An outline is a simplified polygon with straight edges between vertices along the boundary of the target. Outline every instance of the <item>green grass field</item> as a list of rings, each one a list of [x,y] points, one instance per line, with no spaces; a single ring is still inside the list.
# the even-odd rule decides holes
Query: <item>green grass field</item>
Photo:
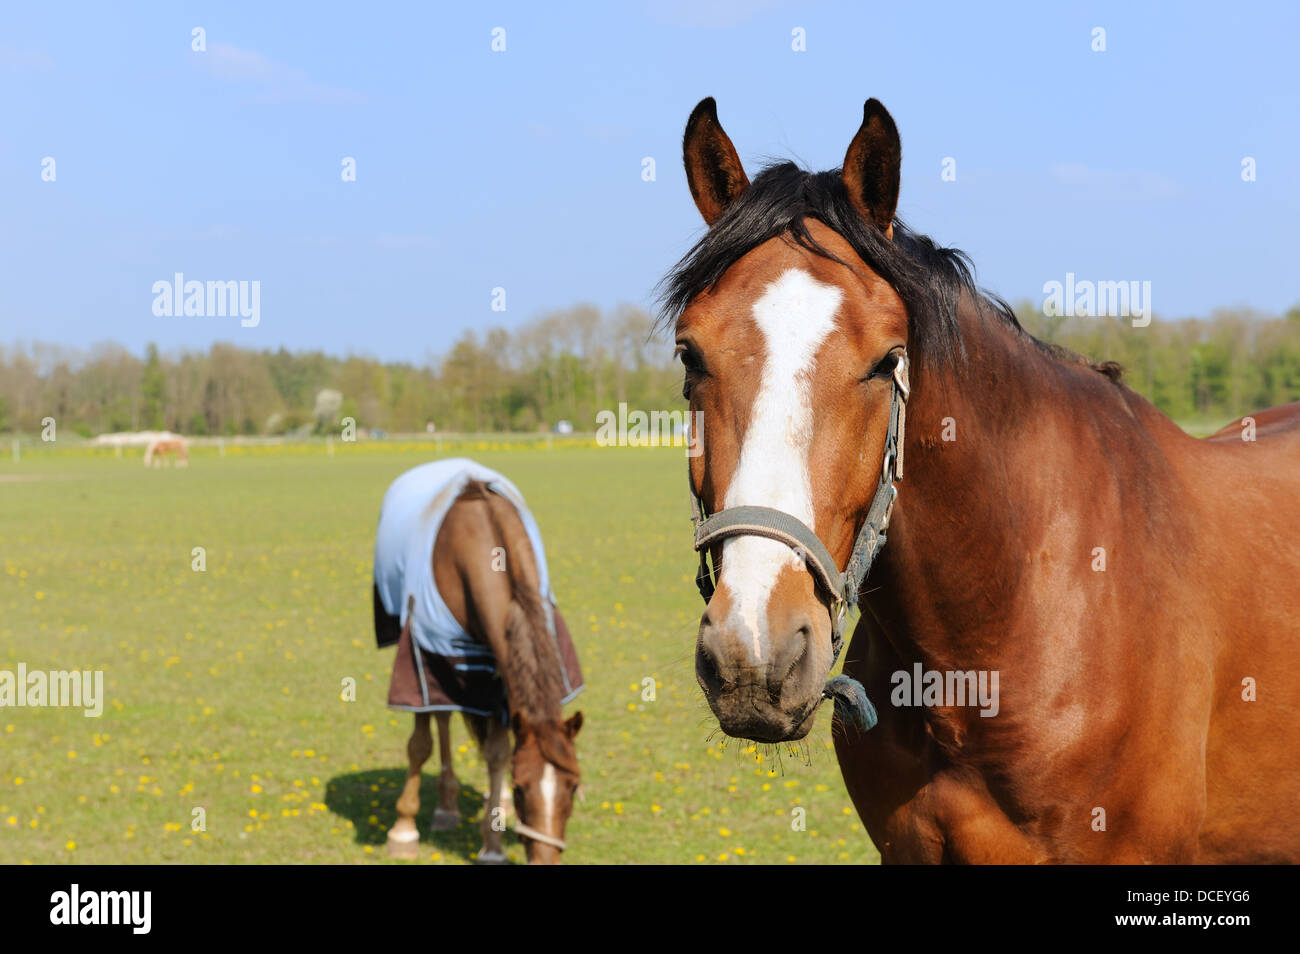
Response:
[[[138,449],[119,457],[72,447],[0,461],[0,670],[103,670],[106,702],[99,719],[73,709],[0,708],[0,863],[385,863],[384,836],[392,820],[412,717],[384,707],[393,650],[375,649],[370,618],[371,555],[380,499],[392,478],[434,455],[428,446],[307,446],[228,453],[201,448],[187,470],[144,470]],[[579,742],[586,798],[570,821],[567,863],[859,863],[879,860],[846,796],[831,746],[828,707],[803,745],[764,752],[721,736],[694,681],[692,652],[699,612],[681,449],[492,449],[486,444],[467,453],[510,476],[526,495],[544,533],[555,589],[581,656],[588,688],[569,708],[587,716]],[[485,772],[461,722],[454,724],[465,821],[457,832],[428,833],[438,762],[426,766],[421,817],[423,863],[466,863],[477,850]],[[191,570],[194,547],[206,550],[206,572]],[[357,701],[340,699],[346,677],[357,681]],[[793,809],[806,810],[806,831],[792,830]],[[642,681],[656,680],[656,700],[642,701]],[[195,808],[204,809],[207,830],[192,830]],[[510,857],[522,861],[522,846],[509,835]]]

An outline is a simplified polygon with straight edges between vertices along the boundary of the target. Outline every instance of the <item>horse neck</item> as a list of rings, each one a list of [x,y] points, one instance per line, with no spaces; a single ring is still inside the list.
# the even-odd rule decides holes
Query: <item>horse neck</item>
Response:
[[[1106,485],[1107,448],[1097,446],[1097,434],[1134,426],[1120,388],[1090,367],[1046,355],[1031,339],[993,316],[980,316],[966,303],[959,316],[967,356],[954,369],[916,362],[905,440],[905,475],[881,557],[868,580],[864,610],[872,613],[900,654],[908,658],[968,658],[973,650],[987,650],[989,640],[1008,638],[1011,617],[1023,584],[1026,555],[1048,545],[1047,534],[1063,530],[1054,516],[1078,502],[1080,519],[1089,500],[1090,482]],[[1078,554],[1056,554],[1070,560]]]

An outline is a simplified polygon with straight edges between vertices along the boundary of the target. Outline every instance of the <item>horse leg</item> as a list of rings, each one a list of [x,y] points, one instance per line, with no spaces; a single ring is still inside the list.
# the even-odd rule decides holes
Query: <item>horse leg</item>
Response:
[[[486,724],[483,751],[488,765],[489,787],[485,800],[484,815],[481,827],[484,846],[477,857],[480,863],[504,863],[506,859],[503,837],[506,826],[506,813],[502,808],[505,777],[510,755],[509,732],[508,727],[496,719],[487,719]]]
[[[387,849],[390,857],[406,860],[413,860],[418,857],[419,845],[419,834],[415,819],[419,809],[419,791],[421,780],[421,769],[432,752],[432,740],[429,727],[429,713],[415,713],[414,728],[407,747],[408,757],[408,773],[402,793],[397,802],[398,819],[387,835]]]
[[[459,826],[461,819],[458,807],[460,785],[454,771],[450,732],[451,713],[447,711],[439,711],[435,715],[437,721],[440,759],[439,788],[439,804],[433,816],[432,830],[453,830]]]

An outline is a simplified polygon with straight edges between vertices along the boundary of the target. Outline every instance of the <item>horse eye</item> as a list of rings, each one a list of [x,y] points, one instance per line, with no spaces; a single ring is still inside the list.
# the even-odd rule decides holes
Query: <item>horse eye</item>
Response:
[[[902,350],[895,349],[886,354],[873,368],[869,374],[863,380],[892,376],[902,356]]]
[[[681,362],[687,374],[699,374],[704,372],[704,365],[701,357],[694,347],[684,342],[678,342],[675,351],[675,355]]]

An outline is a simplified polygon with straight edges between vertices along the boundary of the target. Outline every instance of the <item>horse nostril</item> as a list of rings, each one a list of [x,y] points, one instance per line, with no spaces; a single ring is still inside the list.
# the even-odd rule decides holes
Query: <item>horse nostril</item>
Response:
[[[715,654],[708,645],[702,641],[697,649],[696,660],[696,670],[697,678],[706,693],[713,693],[718,691],[723,687],[724,683]]]
[[[781,648],[774,658],[769,669],[768,682],[768,691],[774,705],[778,705],[785,684],[800,668],[808,659],[813,637],[813,630],[810,621],[806,617],[783,643]]]
[[[715,649],[712,644],[715,634],[712,622],[706,609],[701,621],[696,656],[696,669],[697,679],[706,693],[712,693],[721,689],[724,683]]]

